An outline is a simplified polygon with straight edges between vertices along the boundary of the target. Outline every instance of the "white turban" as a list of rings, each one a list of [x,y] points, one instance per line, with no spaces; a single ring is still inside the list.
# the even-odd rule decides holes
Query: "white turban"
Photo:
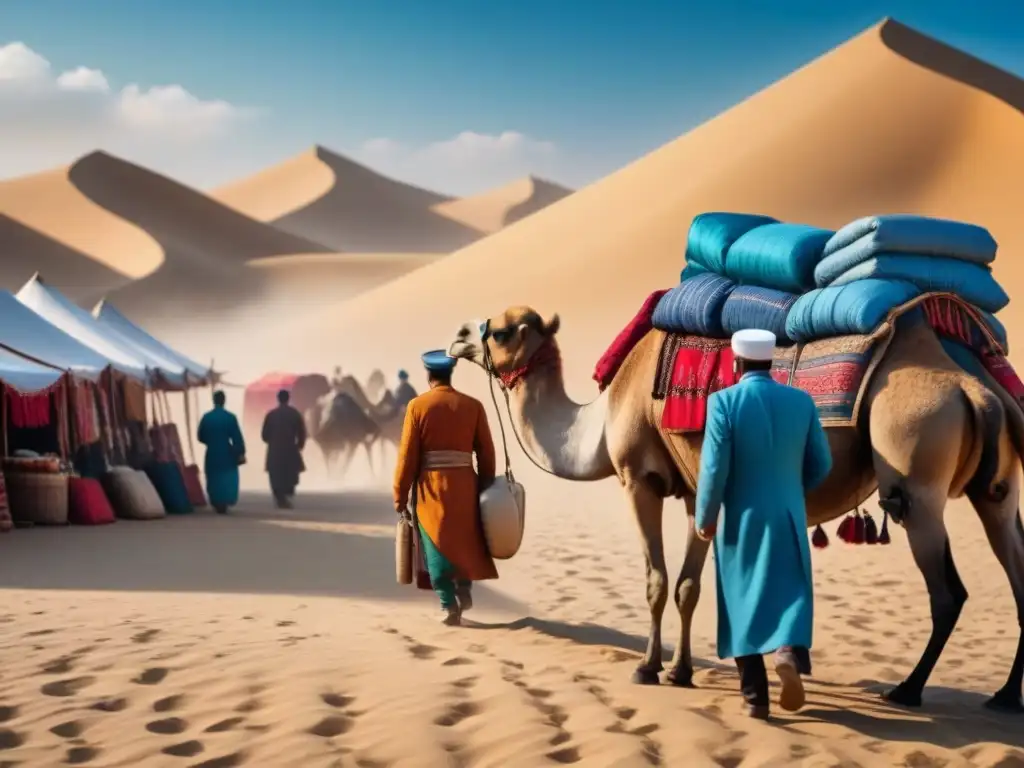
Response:
[[[773,359],[776,338],[775,334],[767,330],[755,329],[746,329],[735,332],[731,339],[731,347],[735,357],[753,361],[769,361]]]

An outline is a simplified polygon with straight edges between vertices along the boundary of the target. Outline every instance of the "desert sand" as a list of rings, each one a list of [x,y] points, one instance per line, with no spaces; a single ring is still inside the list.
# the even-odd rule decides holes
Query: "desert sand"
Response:
[[[923,709],[907,711],[885,706],[876,695],[908,674],[930,632],[927,594],[899,527],[889,547],[841,545],[814,552],[816,595],[814,673],[805,710],[765,725],[742,716],[735,671],[715,658],[714,570],[708,566],[693,639],[698,689],[632,686],[628,680],[646,640],[648,622],[639,539],[616,482],[572,483],[545,477],[513,446],[512,463],[528,494],[527,534],[519,555],[499,565],[501,579],[481,586],[465,628],[441,628],[432,595],[395,585],[388,480],[394,457],[374,479],[359,456],[343,487],[318,477],[319,459],[311,447],[297,510],[271,512],[258,467],[247,467],[251,493],[232,517],[209,514],[92,529],[17,531],[0,539],[0,575],[5,601],[0,656],[0,757],[28,765],[357,766],[645,766],[1024,766],[1022,721],[983,710],[981,701],[1003,684],[1016,644],[1018,624],[1010,592],[973,511],[959,500],[947,508],[953,551],[970,598],[928,688]],[[239,307],[235,328],[178,323],[164,337],[198,360],[215,353],[237,382],[273,370],[329,370],[337,361],[362,378],[374,367],[413,371],[421,350],[447,344],[460,322],[525,302],[562,316],[561,342],[569,395],[593,398],[592,364],[650,291],[677,282],[691,216],[706,210],[760,211],[788,220],[834,227],[871,213],[910,212],[974,221],[989,228],[1001,245],[994,273],[1016,301],[1000,315],[1013,333],[1024,280],[1014,254],[1024,246],[1017,209],[1024,192],[1024,83],[894,22],[885,22],[629,167],[481,240],[476,225],[472,244],[344,302],[299,307],[290,315]],[[429,250],[425,243],[350,248],[321,239],[334,220],[320,202],[345,192],[338,169],[361,173],[318,149],[294,161],[294,185],[274,181],[290,195],[248,208],[222,190],[217,199],[294,235],[364,258]],[[263,254],[252,271],[275,276],[290,252],[302,269],[340,269],[338,258],[288,243],[294,250]],[[666,545],[670,571],[678,567],[685,542],[682,503],[666,505]],[[458,205],[409,192],[417,223]],[[461,364],[455,386],[488,399],[483,373]],[[119,212],[167,249],[152,221]],[[679,621],[669,606],[663,634],[671,642]],[[148,324],[141,303],[132,318]],[[487,401],[497,441],[497,414]]]
[[[529,176],[480,194],[439,203],[433,206],[434,211],[451,219],[465,224],[485,233],[492,234],[572,194],[572,190],[552,182]]]

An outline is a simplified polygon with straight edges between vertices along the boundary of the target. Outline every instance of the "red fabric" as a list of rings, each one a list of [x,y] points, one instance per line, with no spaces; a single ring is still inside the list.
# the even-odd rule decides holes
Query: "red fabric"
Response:
[[[68,482],[69,494],[69,519],[71,523],[81,525],[97,525],[114,523],[116,519],[111,505],[99,480],[91,478],[69,478]]]
[[[542,368],[560,366],[561,360],[557,347],[552,343],[545,342],[533,355],[524,366],[498,375],[506,389],[512,390],[531,373]]]
[[[74,404],[76,432],[79,445],[88,445],[97,441],[98,437],[96,419],[96,411],[94,395],[90,383],[83,381],[75,382],[73,390],[74,394]]]
[[[829,544],[829,540],[827,535],[819,524],[814,530],[811,539],[812,543],[815,548],[822,549],[826,548]]]
[[[207,506],[207,500],[201,483],[199,467],[193,464],[185,467],[183,474],[186,490],[191,504],[196,507],[203,507]]]
[[[28,394],[22,394],[10,388],[6,388],[8,404],[8,412],[12,425],[17,428],[35,428],[48,426],[50,422],[50,390]]]
[[[1019,403],[1024,404],[1024,385],[1005,356],[997,352],[991,351],[980,356],[986,369],[999,384]]]
[[[708,397],[714,392],[732,385],[737,380],[733,369],[734,357],[729,340],[718,340],[693,336],[682,339],[674,361],[662,419],[662,428],[668,431],[681,432],[701,431],[705,428]]]
[[[653,327],[651,320],[658,302],[667,290],[654,291],[644,302],[637,314],[618,335],[595,366],[593,377],[602,392],[611,383],[622,364],[633,349]]]

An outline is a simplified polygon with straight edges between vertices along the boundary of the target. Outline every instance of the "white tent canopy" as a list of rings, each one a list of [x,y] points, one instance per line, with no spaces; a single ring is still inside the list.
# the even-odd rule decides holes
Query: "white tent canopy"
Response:
[[[210,367],[202,365],[172,349],[124,316],[113,304],[105,299],[97,304],[92,314],[103,326],[112,328],[136,346],[154,355],[170,361],[180,366],[187,372],[194,383],[206,383],[212,374]]]
[[[42,391],[54,385],[64,375],[63,371],[33,362],[0,347],[0,381],[15,390],[25,394]]]
[[[115,369],[144,381],[151,379],[146,369],[158,371],[172,384],[178,386],[184,385],[184,369],[178,365],[135,348],[115,330],[103,325],[88,312],[67,299],[60,292],[44,283],[37,273],[18,293],[16,299],[44,319],[93,350],[110,360]]]
[[[0,291],[0,345],[21,354],[68,371],[77,376],[94,381],[98,380],[104,370],[112,365],[112,361],[81,343],[37,314],[19,301],[9,291]]]

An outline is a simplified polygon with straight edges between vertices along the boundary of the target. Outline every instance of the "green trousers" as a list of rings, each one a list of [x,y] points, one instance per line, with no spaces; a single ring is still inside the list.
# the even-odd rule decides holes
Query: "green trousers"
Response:
[[[424,558],[434,591],[438,595],[442,608],[454,607],[457,603],[457,590],[470,591],[472,584],[469,580],[454,579],[454,569],[449,561],[437,548],[421,525],[419,525],[420,536],[422,543]]]

